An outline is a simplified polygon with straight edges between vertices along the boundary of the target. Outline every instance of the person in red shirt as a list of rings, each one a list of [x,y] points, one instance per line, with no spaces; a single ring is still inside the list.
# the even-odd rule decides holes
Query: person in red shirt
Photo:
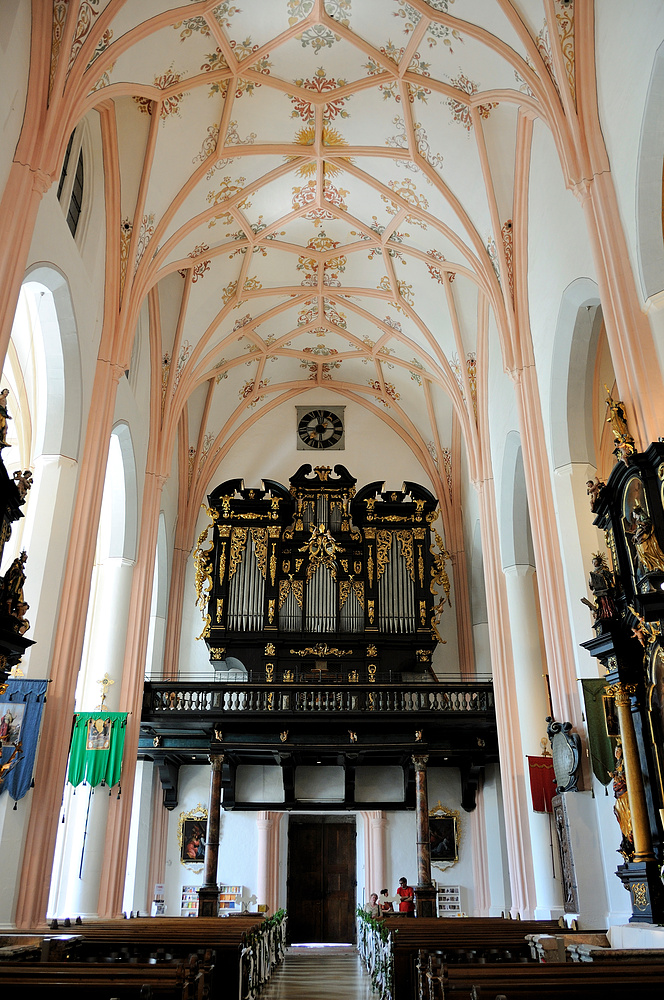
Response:
[[[397,894],[400,898],[399,907],[399,912],[404,913],[410,917],[414,916],[415,907],[414,904],[414,889],[407,884],[407,879],[403,876],[399,881],[399,886],[397,890]]]

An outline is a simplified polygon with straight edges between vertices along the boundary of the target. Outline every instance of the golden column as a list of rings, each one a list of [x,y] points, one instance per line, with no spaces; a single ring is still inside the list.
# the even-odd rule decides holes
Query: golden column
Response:
[[[625,776],[631,814],[635,852],[634,857],[635,862],[654,860],[648,815],[637,741],[632,715],[630,695],[636,692],[636,685],[619,683],[607,687],[607,693],[614,698],[617,711],[622,740]]]

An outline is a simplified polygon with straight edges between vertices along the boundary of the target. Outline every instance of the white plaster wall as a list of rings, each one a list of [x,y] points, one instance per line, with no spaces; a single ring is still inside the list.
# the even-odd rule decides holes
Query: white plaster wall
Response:
[[[356,768],[355,777],[355,801],[359,804],[368,804],[376,802],[402,802],[404,797],[404,790],[403,771],[399,766],[377,767],[365,766]]]
[[[284,792],[282,770],[277,766],[256,765],[239,765],[236,774],[236,802],[258,802],[275,803],[284,801]]]
[[[202,766],[191,766],[181,767],[179,778],[179,804],[169,815],[165,886],[166,913],[170,916],[179,916],[182,885],[200,886],[203,882],[203,865],[190,867],[181,864],[178,840],[178,829],[181,816],[200,805],[207,810],[209,794],[209,768]],[[219,884],[239,884],[243,886],[243,903],[250,909],[255,909],[255,901],[250,898],[256,894],[257,856],[258,841],[255,812],[221,812],[218,875]]]
[[[168,846],[166,865],[166,901],[168,915],[179,914],[181,887],[185,884],[201,885],[203,880],[202,863],[199,872],[180,863],[177,838],[180,816],[198,806],[207,807],[209,788],[209,772],[207,767],[188,766],[180,769],[179,805],[169,816]],[[252,908],[251,896],[256,892],[256,854],[258,843],[255,812],[222,812],[221,819],[218,882],[241,884],[245,887],[244,900]],[[474,902],[473,847],[469,835],[471,818],[460,807],[460,779],[458,770],[432,767],[428,771],[429,805],[434,809],[439,803],[449,809],[460,811],[461,842],[459,863],[444,872],[434,866],[432,878],[445,884],[460,884],[462,888],[462,906],[465,913],[472,914]],[[417,882],[416,828],[414,810],[386,811],[386,864],[387,888],[395,892],[400,876],[405,875],[411,885]],[[489,846],[492,893],[498,912],[504,908],[504,839],[496,775],[487,774],[485,806],[487,827],[492,833]],[[362,903],[367,893],[384,887],[366,887],[364,824],[356,811],[356,831],[358,903]],[[288,814],[283,813],[280,820],[279,904],[285,907],[288,855]],[[401,789],[400,769],[381,768],[377,783],[397,798]],[[316,772],[318,794],[324,796],[335,781],[334,768],[307,769]],[[259,768],[239,768],[238,773],[243,770],[258,772]],[[246,790],[257,790],[257,782],[253,782]],[[312,815],[325,811],[324,805]]]

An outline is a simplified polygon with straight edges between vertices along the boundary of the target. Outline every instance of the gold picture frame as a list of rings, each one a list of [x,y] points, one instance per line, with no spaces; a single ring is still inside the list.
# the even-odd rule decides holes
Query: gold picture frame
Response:
[[[459,810],[451,810],[444,807],[439,800],[437,806],[429,811],[429,833],[431,852],[431,865],[444,872],[459,862],[459,853],[461,834],[460,814]]]
[[[180,813],[178,828],[178,840],[180,859],[181,864],[196,874],[202,873],[204,866],[204,856],[207,831],[208,810],[200,802],[191,811]]]

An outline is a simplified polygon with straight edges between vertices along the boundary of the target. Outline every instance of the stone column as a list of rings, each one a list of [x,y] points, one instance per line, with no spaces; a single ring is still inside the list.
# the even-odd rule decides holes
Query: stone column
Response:
[[[217,876],[221,799],[223,754],[215,754],[210,757],[211,766],[207,832],[205,851],[204,870],[204,882],[199,891],[199,917],[218,917],[218,891]]]
[[[431,867],[427,781],[426,765],[428,760],[428,755],[413,755],[412,760],[415,770],[416,825],[417,831],[417,857],[418,881],[415,892],[416,912],[417,917],[428,917],[435,916],[435,900],[436,892],[431,879]]]

